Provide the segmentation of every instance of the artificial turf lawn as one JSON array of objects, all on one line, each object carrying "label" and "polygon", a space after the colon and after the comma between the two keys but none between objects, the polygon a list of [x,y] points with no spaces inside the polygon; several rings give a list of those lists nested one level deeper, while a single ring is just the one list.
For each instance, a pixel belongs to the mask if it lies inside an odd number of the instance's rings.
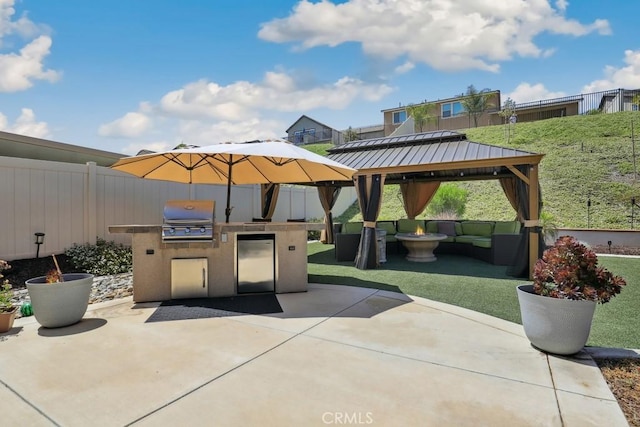
[{"label": "artificial turf lawn", "polygon": [[[406,261],[403,254],[387,253],[387,261],[381,268],[370,270],[360,270],[354,267],[352,262],[335,262],[333,245],[324,245],[318,242],[308,244],[308,270],[310,283],[336,284],[367,287],[398,292],[430,299],[466,308],[517,323],[521,322],[516,286],[528,281],[505,275],[507,267],[494,265],[468,257],[452,255],[440,255],[435,263],[417,263]],[[620,294],[606,304],[598,304],[594,318],[588,345],[609,347],[640,348],[640,317],[637,312],[640,305],[640,258],[626,258],[599,256],[599,264],[626,279],[627,285]]]}]

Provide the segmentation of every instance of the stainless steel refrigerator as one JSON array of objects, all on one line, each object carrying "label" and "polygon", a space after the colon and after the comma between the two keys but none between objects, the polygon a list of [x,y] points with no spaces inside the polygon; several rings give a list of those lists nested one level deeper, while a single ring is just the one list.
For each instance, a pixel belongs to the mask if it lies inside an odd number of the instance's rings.
[{"label": "stainless steel refrigerator", "polygon": [[254,293],[275,292],[275,234],[237,234],[237,270],[236,274],[237,282],[237,290],[238,294],[245,293]]}]

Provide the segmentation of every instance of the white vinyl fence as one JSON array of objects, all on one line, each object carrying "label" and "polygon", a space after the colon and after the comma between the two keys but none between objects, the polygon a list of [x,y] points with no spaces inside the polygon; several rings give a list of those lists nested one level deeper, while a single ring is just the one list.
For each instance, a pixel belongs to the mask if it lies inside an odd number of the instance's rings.
[{"label": "white vinyl fence", "polygon": [[[44,244],[40,247],[40,257],[60,253],[74,244],[93,243],[99,238],[130,244],[130,235],[110,234],[107,228],[111,225],[138,224],[162,224],[162,209],[166,201],[172,199],[207,199],[216,201],[215,213],[217,222],[223,222],[226,199],[226,186],[216,185],[191,185],[136,178],[128,174],[89,163],[85,165],[4,157],[0,157],[0,259],[9,260],[36,257],[35,232],[45,232]],[[316,189],[312,187],[301,187],[282,185],[272,221],[284,221],[291,219],[322,220],[323,213]],[[233,186],[231,190],[232,222],[244,222],[260,217],[260,187],[253,185]],[[333,212],[337,216],[350,206],[357,197],[352,186],[342,190]]]}]

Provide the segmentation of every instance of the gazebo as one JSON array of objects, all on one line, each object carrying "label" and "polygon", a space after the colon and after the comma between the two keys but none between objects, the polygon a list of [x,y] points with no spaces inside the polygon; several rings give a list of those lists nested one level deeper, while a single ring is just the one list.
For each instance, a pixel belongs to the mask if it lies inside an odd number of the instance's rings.
[{"label": "gazebo", "polygon": [[442,182],[451,181],[497,179],[523,225],[516,264],[508,270],[514,275],[531,275],[534,264],[541,254],[542,242],[539,223],[539,217],[542,204],[538,173],[539,164],[544,155],[508,148],[469,141],[464,133],[448,131],[437,131],[356,141],[349,142],[329,150],[329,158],[357,170],[352,181],[342,181],[322,184],[319,189],[327,217],[327,233],[332,234],[330,217],[331,201],[342,186],[355,186],[361,211],[363,216],[364,226],[355,263],[358,269],[377,268],[375,229],[381,203],[382,187],[386,184],[399,184],[407,217],[411,219],[423,211]]}]

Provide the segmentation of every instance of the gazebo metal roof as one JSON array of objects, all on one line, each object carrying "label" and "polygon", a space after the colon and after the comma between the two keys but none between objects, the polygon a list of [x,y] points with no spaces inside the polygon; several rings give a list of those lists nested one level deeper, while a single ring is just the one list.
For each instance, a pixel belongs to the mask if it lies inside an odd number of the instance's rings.
[{"label": "gazebo metal roof", "polygon": [[[386,183],[398,183],[408,179],[423,181],[439,181],[489,179],[494,179],[515,173],[513,166],[527,164],[538,164],[544,155],[514,149],[469,141],[464,133],[449,131],[434,131],[400,136],[354,141],[330,149],[328,157],[343,164],[358,170],[357,174],[381,173],[386,175]],[[342,185],[350,185],[346,182]]]},{"label": "gazebo metal roof", "polygon": [[[539,196],[538,165],[544,155],[510,148],[468,141],[465,134],[451,131],[436,131],[406,135],[349,142],[329,150],[329,158],[357,170],[353,176],[354,182],[332,182],[331,186],[342,186],[353,185],[357,181],[362,190],[380,193],[373,179],[366,183],[363,177],[384,176],[383,180],[377,179],[385,184],[394,184],[427,181],[444,181],[513,178],[526,185],[526,190],[517,190],[526,200],[527,210],[518,208],[523,214],[524,225],[523,236],[528,236],[528,262],[530,276],[538,255],[539,235],[535,228],[539,226]],[[356,258],[356,265],[367,265],[369,252],[373,243],[370,239],[365,241],[364,249],[358,249],[363,258]],[[375,218],[365,220],[365,229],[375,228]]]}]

